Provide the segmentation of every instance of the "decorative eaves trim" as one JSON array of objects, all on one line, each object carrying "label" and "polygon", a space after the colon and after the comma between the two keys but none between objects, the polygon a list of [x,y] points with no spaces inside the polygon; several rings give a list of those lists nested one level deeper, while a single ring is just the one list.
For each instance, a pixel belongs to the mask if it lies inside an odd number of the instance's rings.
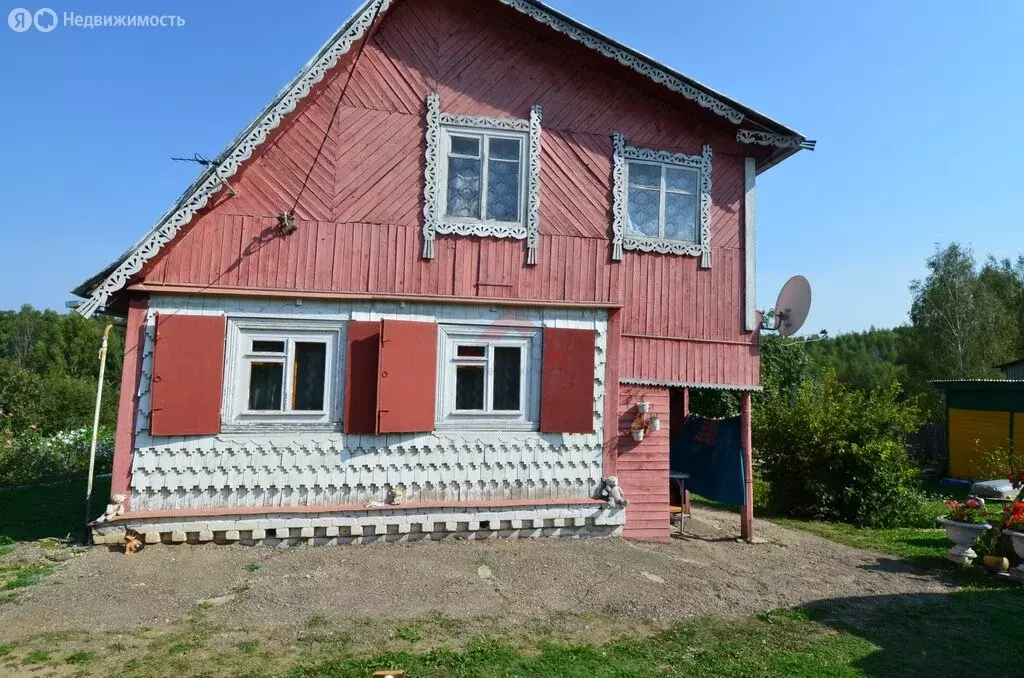
[{"label": "decorative eaves trim", "polygon": [[812,140],[807,140],[800,137],[781,135],[765,132],[746,129],[737,130],[736,137],[737,142],[747,144],[752,144],[766,146],[772,146],[780,148],[792,148],[814,150],[816,142]]},{"label": "decorative eaves trim", "polygon": [[[613,191],[612,260],[621,260],[625,250],[630,250],[701,257],[700,268],[710,268],[711,264],[712,152],[711,145],[704,145],[700,156],[683,154],[660,150],[628,146],[622,134],[617,132],[613,136]],[[672,164],[700,170],[699,243],[663,239],[635,237],[627,234],[628,160],[636,160]]]},{"label": "decorative eaves trim", "polygon": [[[475,116],[441,112],[439,95],[432,91],[426,97],[426,144],[424,170],[423,245],[422,259],[435,258],[435,242],[437,233],[444,233],[471,236],[520,239],[527,241],[527,265],[538,264],[540,205],[541,106],[535,105],[531,107],[529,120],[516,118]],[[445,190],[441,180],[441,125],[524,132],[528,132],[528,147],[527,200],[524,224],[516,224],[447,220],[441,213],[441,191]]]},{"label": "decorative eaves trim", "polygon": [[620,379],[620,384],[631,385],[665,387],[688,388],[758,392],[763,390],[761,386],[753,385],[720,384],[708,383],[673,381],[656,380],[637,378],[624,378]]},{"label": "decorative eaves trim", "polygon": [[178,233],[241,166],[267,137],[339,60],[367,31],[376,16],[380,16],[389,8],[392,0],[368,0],[348,22],[332,36],[318,54],[264,112],[232,143],[162,219],[89,294],[89,298],[75,309],[86,318],[105,306],[110,296],[124,287],[130,277],[142,270],[143,266],[159,252],[160,248],[170,242]]},{"label": "decorative eaves trim", "polygon": [[735,124],[741,123],[744,119],[743,114],[712,95],[693,86],[650,59],[641,56],[593,33],[576,22],[566,20],[554,14],[543,4],[534,0],[499,0],[503,3],[611,59],[664,86]]}]

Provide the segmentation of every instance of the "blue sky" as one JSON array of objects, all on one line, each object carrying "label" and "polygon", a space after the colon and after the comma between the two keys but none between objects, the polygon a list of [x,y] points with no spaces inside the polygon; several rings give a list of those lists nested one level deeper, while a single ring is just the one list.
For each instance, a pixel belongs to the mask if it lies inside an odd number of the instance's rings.
[{"label": "blue sky", "polygon": [[[980,3],[940,1],[924,3],[795,1],[551,0],[556,8],[819,140],[816,152],[803,153],[760,176],[758,190],[758,305],[769,305],[787,276],[801,272],[813,282],[814,304],[805,330],[838,332],[899,324],[906,320],[909,282],[924,273],[924,261],[936,244],[957,240],[971,244],[978,255],[1015,256],[1024,250],[1022,134],[1017,114],[1024,109],[1024,4],[1010,0]],[[71,287],[101,268],[156,222],[195,176],[198,168],[169,159],[198,152],[213,157],[259,112],[357,5],[355,0],[279,2],[230,1],[53,2],[56,14],[178,14],[187,22],[180,28],[57,28],[49,33],[16,33],[0,23],[0,118],[2,263],[0,267],[0,308],[16,308],[22,303],[62,309]],[[6,2],[2,16],[18,5]]]}]

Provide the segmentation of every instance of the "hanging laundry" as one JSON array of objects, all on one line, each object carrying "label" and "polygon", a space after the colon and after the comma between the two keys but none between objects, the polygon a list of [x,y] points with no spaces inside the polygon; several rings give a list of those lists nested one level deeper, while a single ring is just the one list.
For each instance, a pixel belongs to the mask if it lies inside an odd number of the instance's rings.
[{"label": "hanging laundry", "polygon": [[724,419],[711,419],[690,414],[680,430],[670,432],[670,468],[673,473],[686,473],[690,476],[686,483],[687,489],[708,499],[732,505],[742,505],[744,501],[744,467],[740,431],[740,417]]}]

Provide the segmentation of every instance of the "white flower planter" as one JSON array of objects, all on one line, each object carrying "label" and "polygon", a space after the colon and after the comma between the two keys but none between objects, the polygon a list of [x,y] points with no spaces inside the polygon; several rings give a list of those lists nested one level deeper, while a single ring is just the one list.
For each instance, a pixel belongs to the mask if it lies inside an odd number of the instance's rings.
[{"label": "white flower planter", "polygon": [[639,413],[647,413],[650,407],[650,402],[637,402],[637,408]]},{"label": "white flower planter", "polygon": [[[1004,529],[1003,534],[1010,536],[1014,550],[1019,557],[1024,559],[1024,533]],[[1024,561],[1016,567],[1010,570],[1010,575],[1019,581],[1024,582]]]},{"label": "white flower planter", "polygon": [[973,543],[986,531],[990,528],[989,523],[965,523],[950,520],[944,517],[939,517],[938,521],[945,527],[947,536],[955,545],[947,552],[946,559],[959,564],[969,564],[978,556],[972,547]]},{"label": "white flower planter", "polygon": [[652,419],[649,426],[652,431],[659,431],[661,426],[660,419],[654,418],[656,419]]},{"label": "white flower planter", "polygon": [[632,437],[635,442],[640,442],[644,440],[645,434],[645,429],[632,429]]}]

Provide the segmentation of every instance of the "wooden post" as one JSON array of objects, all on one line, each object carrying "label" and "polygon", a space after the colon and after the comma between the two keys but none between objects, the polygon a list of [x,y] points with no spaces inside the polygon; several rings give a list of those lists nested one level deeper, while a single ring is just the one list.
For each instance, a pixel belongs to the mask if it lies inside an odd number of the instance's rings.
[{"label": "wooden post", "polygon": [[742,395],[741,408],[741,438],[744,461],[744,502],[741,512],[741,538],[748,540],[753,537],[753,479],[752,456],[751,409],[751,395],[750,391],[744,391]]},{"label": "wooden post", "polygon": [[[690,412],[690,392],[689,387],[684,387],[682,390],[682,419],[684,423]],[[691,515],[691,493],[689,489],[685,489],[681,499],[683,506],[684,514]]]}]

